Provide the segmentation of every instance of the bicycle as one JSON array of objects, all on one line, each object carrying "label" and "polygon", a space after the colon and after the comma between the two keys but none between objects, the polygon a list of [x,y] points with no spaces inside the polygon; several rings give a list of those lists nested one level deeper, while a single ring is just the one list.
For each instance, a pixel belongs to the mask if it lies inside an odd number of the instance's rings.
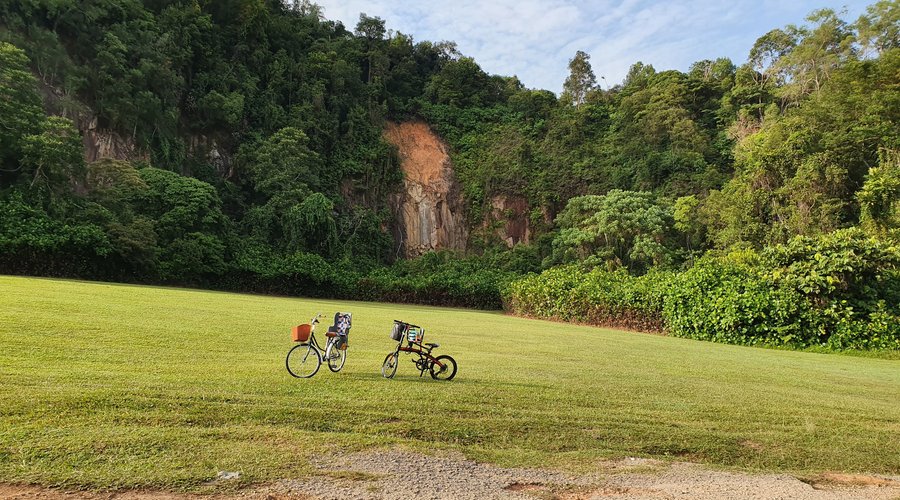
[{"label": "bicycle", "polygon": [[[450,355],[433,356],[432,351],[441,345],[434,343],[422,343],[424,336],[424,328],[394,319],[394,325],[391,335],[392,339],[398,341],[396,350],[387,355],[382,366],[382,376],[389,379],[395,376],[399,362],[399,355],[401,351],[418,356],[413,360],[422,377],[427,369],[433,379],[448,381],[453,379],[457,372],[457,363]],[[406,339],[407,345],[402,345]]]},{"label": "bicycle", "polygon": [[[289,350],[285,362],[288,373],[297,378],[310,378],[318,372],[323,359],[327,360],[328,366],[331,371],[337,373],[343,368],[346,360],[347,333],[349,329],[350,313],[336,313],[335,318],[335,325],[326,333],[327,341],[324,350],[319,344],[315,336],[315,329],[322,314],[317,314],[309,323],[294,327],[292,337],[294,342],[301,342]],[[342,314],[346,314],[347,324],[344,335],[338,334],[338,319]]]}]

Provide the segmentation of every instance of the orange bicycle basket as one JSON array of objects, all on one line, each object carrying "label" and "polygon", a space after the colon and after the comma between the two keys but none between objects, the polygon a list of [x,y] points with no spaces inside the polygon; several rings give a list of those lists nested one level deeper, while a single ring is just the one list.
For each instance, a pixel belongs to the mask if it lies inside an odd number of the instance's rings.
[{"label": "orange bicycle basket", "polygon": [[295,342],[304,342],[308,341],[311,331],[311,324],[302,324],[297,326],[293,327],[292,332],[292,340]]}]

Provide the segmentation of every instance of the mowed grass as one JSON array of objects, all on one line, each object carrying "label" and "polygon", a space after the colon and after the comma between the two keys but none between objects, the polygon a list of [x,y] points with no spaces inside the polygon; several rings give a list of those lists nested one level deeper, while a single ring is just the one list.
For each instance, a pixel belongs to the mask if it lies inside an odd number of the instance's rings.
[{"label": "mowed grass", "polygon": [[[599,459],[633,456],[679,459],[754,470],[900,473],[900,361],[747,348],[508,317],[498,313],[402,305],[280,298],[187,290],[0,276],[0,481],[92,488],[200,489],[220,471],[241,471],[244,484],[312,474],[311,458],[379,446],[399,446],[421,451],[455,449],[472,458],[503,464],[591,469]],[[297,380],[287,374],[283,361],[290,346],[289,329],[320,311],[331,316],[337,309],[355,314],[347,365],[338,375],[323,367],[313,379]],[[395,345],[388,336],[395,317],[427,327],[426,340],[442,344],[436,352],[450,354],[459,362],[459,373],[452,383],[420,378],[406,355],[394,381],[381,378],[380,362]]]}]

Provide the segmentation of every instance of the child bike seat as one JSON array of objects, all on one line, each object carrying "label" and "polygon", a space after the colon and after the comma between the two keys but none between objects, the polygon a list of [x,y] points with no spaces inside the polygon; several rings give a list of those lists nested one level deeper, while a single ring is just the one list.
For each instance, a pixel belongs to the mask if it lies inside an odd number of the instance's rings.
[{"label": "child bike seat", "polygon": [[346,336],[348,335],[351,327],[351,314],[339,312],[335,314],[333,325],[328,327],[326,337],[332,338],[339,335]]},{"label": "child bike seat", "polygon": [[433,349],[434,348],[436,348],[440,346],[440,344],[436,343],[426,343],[424,345]]}]

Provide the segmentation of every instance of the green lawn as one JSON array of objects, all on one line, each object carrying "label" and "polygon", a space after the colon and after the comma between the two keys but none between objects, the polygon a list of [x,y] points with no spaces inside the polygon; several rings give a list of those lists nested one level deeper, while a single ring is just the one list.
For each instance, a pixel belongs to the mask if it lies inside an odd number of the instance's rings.
[{"label": "green lawn", "polygon": [[[403,446],[417,450],[456,449],[473,458],[511,465],[590,467],[595,458],[633,456],[666,457],[748,469],[900,473],[900,361],[748,348],[515,318],[496,313],[428,307],[267,297],[187,290],[0,276],[0,477],[2,481],[101,488],[148,487],[193,489],[223,470],[242,471],[246,483],[308,474],[310,456],[377,446]],[[354,312],[354,325],[345,369],[334,375],[324,366],[312,380],[293,379],[285,370],[284,357],[290,347],[289,328],[320,311],[331,316],[337,309]],[[455,356],[460,372],[452,383],[419,378],[407,356],[393,381],[380,377],[380,362],[395,345],[388,336],[394,318],[426,326],[426,340],[442,343],[437,352]]]}]

